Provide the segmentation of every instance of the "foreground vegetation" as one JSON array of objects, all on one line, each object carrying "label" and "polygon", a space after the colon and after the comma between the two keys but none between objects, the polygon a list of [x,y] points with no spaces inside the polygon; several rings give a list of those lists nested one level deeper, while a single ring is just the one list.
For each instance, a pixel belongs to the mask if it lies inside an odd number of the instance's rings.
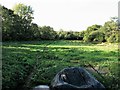
[{"label": "foreground vegetation", "polygon": [[62,69],[68,67],[79,67],[90,68],[89,63],[91,65],[99,71],[103,77],[101,77],[98,73],[94,72],[90,72],[102,83],[103,83],[106,88],[111,88],[108,90],[114,90],[120,88],[118,84],[120,78],[119,78],[118,59],[118,44],[116,43],[112,44],[104,43],[100,44],[84,43],[85,42],[71,40],[67,41],[63,40],[58,40],[60,41],[38,41],[18,42],[4,42],[2,47],[3,49],[3,55],[2,59],[3,63],[3,89],[8,88],[12,90],[17,89],[29,87],[30,88],[40,84],[46,84],[50,85],[51,80],[52,80],[56,73],[60,71]]},{"label": "foreground vegetation", "polygon": [[[3,42],[3,55],[2,59],[3,63],[3,78],[2,76],[3,84],[3,89],[9,88],[9,89],[13,90],[13,89],[17,90],[23,88],[31,88],[37,85],[42,84],[46,84],[50,85],[50,83],[53,78],[56,74],[58,72],[62,69],[68,67],[83,67],[85,68],[96,77],[99,81],[103,83],[108,90],[118,90],[119,87],[118,82],[120,82],[120,77],[119,79],[120,73],[119,74],[118,52],[119,54],[118,49],[119,35],[118,25],[117,22],[118,18],[116,17],[111,18],[111,20],[105,22],[104,25],[97,25],[97,24],[89,26],[86,30],[83,31],[81,30],[77,32],[67,31],[62,30],[58,31],[54,31],[53,27],[47,26],[39,26],[35,23],[32,22],[33,18],[33,11],[31,6],[27,6],[23,4],[17,4],[14,8],[13,10],[7,8],[1,5],[0,6],[0,10],[1,8],[0,14],[2,17],[2,40],[5,41],[9,41],[7,42]],[[43,41],[45,40],[55,40],[53,41]],[[94,67],[97,71],[97,72],[93,70]],[[32,40],[38,40],[36,41],[30,41]],[[68,41],[65,40],[70,40]]]}]

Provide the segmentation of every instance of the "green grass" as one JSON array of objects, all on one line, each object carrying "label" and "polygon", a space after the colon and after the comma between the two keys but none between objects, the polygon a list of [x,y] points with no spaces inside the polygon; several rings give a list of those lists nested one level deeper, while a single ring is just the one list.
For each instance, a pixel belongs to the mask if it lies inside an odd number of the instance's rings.
[{"label": "green grass", "polygon": [[[29,78],[30,82],[28,86],[33,87],[40,84],[46,84],[50,85],[50,83],[53,78],[56,74],[58,72],[62,69],[68,67],[75,67],[73,66],[82,67],[86,67],[89,63],[95,67],[100,67],[101,71],[104,67],[108,70],[106,74],[102,74],[106,80],[103,80],[100,76],[95,73],[91,73],[108,88],[111,88],[111,90],[119,86],[116,84],[119,80],[118,73],[119,75],[118,66],[118,45],[117,43],[111,44],[103,43],[105,44],[99,44],[85,43],[80,41],[76,41],[70,40],[69,41],[65,40],[61,40],[59,41],[39,41],[19,42],[4,42],[2,47],[3,51],[3,55],[2,59],[3,65],[3,88],[10,88],[23,87],[25,86],[29,76],[32,72],[34,72],[32,76],[32,77]],[[36,64],[36,68],[34,71],[33,69]]]}]

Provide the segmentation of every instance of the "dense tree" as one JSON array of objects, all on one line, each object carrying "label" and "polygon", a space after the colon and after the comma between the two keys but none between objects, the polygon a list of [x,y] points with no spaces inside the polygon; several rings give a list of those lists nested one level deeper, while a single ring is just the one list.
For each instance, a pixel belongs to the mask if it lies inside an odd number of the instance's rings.
[{"label": "dense tree", "polygon": [[[15,31],[18,31],[14,28],[16,28],[16,24],[19,24],[15,22],[18,20],[17,15],[14,15],[13,11],[4,7],[5,6],[1,6],[2,8],[2,10],[0,12],[2,16],[2,30],[3,36],[2,34],[3,40],[12,40],[14,33],[16,36],[17,32]],[[15,36],[14,39],[16,38]]]},{"label": "dense tree", "polygon": [[96,25],[89,26],[85,32],[84,36],[83,40],[84,38],[84,41],[88,41],[88,37],[90,33],[94,31],[98,30],[103,26],[99,25],[95,24]]},{"label": "dense tree", "polygon": [[3,41],[10,40],[30,40],[32,39],[34,34],[33,33],[31,27],[32,27],[31,20],[33,19],[23,18],[23,17],[13,13],[15,12],[10,9],[8,9],[3,6],[1,6],[2,11],[1,9],[0,13],[2,16],[2,33],[3,33],[2,37]]},{"label": "dense tree", "polygon": [[54,40],[55,39],[57,34],[53,29],[52,27],[48,26],[42,26],[44,27],[39,27],[40,37],[41,39],[46,40]]},{"label": "dense tree", "polygon": [[80,34],[81,36],[80,32],[67,31],[65,31],[61,29],[61,30],[57,32],[59,39],[72,40],[82,40]]},{"label": "dense tree", "polygon": [[[111,36],[114,36],[114,34],[118,34],[116,32],[118,32],[118,25],[117,25],[117,22],[111,19],[110,21],[105,22],[104,26],[101,28],[101,31],[103,31],[105,33],[105,38],[107,41],[110,41],[110,39],[109,39]],[[113,34],[113,35],[112,35]]]},{"label": "dense tree", "polygon": [[40,40],[40,32],[38,28],[38,25],[36,23],[32,23],[31,25],[31,29],[32,35],[33,36],[32,39],[35,40]]},{"label": "dense tree", "polygon": [[96,30],[98,31],[92,31],[88,36],[87,41],[92,42],[101,42],[105,41],[105,36],[103,32]]},{"label": "dense tree", "polygon": [[74,32],[70,31],[68,32],[66,32],[65,37],[65,39],[70,40],[75,40],[75,37]]},{"label": "dense tree", "polygon": [[13,10],[7,8],[3,6],[0,6],[0,14],[2,17],[2,37],[3,41],[14,40],[20,41],[20,40],[24,41],[25,40],[53,40],[57,39],[74,40],[82,40],[92,42],[96,41],[99,42],[107,41],[108,42],[117,42],[119,41],[118,36],[119,33],[117,21],[118,21],[116,17],[111,18],[109,21],[105,22],[105,24],[103,26],[99,25],[96,24],[88,27],[87,30],[86,30],[79,32],[67,31],[61,30],[57,32],[51,27],[49,26],[41,26],[43,27],[36,25],[38,24],[32,23],[33,16],[33,11],[31,7],[23,4],[16,4],[13,9]]},{"label": "dense tree", "polygon": [[63,29],[59,29],[61,30],[57,32],[58,38],[61,39],[65,39],[65,35],[66,33]]},{"label": "dense tree", "polygon": [[119,38],[117,31],[116,33],[113,33],[107,40],[108,42],[113,43],[118,42],[118,38]]},{"label": "dense tree", "polygon": [[79,31],[79,35],[78,40],[83,40],[85,33],[85,31],[81,31],[80,33]]},{"label": "dense tree", "polygon": [[21,16],[23,20],[23,18],[26,19],[31,22],[33,18],[32,14],[33,16],[33,11],[31,6],[27,6],[21,3],[17,4],[13,7],[13,9],[14,13],[20,16],[20,18]]},{"label": "dense tree", "polygon": [[15,14],[19,15],[22,19],[22,24],[21,22],[23,30],[22,33],[23,31],[23,37],[22,35],[23,38],[21,39],[26,40],[30,40],[34,37],[33,36],[31,29],[31,23],[33,18],[32,14],[33,16],[33,11],[31,7],[20,3],[18,4],[16,4],[13,9]]},{"label": "dense tree", "polygon": [[[98,25],[93,25],[87,28],[87,30],[85,32],[84,37],[84,41],[91,41],[91,42],[95,40],[99,41],[101,42],[103,36],[104,36],[104,40],[102,41],[106,42],[104,41],[111,42],[118,42],[118,26],[117,21],[119,21],[115,18],[111,18],[110,21],[104,22],[106,23],[102,26]],[[92,37],[97,35],[97,36],[99,37],[95,39],[95,38]],[[101,39],[98,35],[101,33],[100,37],[101,35]],[[94,40],[90,40],[93,39],[94,39]],[[95,33],[96,35],[94,35]],[[103,34],[105,35],[102,35]]]}]

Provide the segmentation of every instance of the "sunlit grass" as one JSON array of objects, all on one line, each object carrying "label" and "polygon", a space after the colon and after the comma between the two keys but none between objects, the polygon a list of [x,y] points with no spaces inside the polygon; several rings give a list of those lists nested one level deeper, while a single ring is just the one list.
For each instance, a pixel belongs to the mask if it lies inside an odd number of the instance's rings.
[{"label": "sunlit grass", "polygon": [[[118,44],[116,43],[110,44],[106,43],[98,44],[87,43],[79,41],[72,41],[63,40],[65,41],[59,40],[61,41],[41,41],[21,42],[5,42],[2,47],[3,49],[3,80],[4,86],[2,87],[17,87],[17,85],[21,84],[21,88],[24,83],[31,72],[37,61],[38,64],[37,69],[33,76],[32,75],[30,87],[40,84],[50,84],[51,81],[57,72],[64,68],[69,67],[75,67],[73,66],[82,67],[86,67],[84,66],[89,64],[93,65],[95,67],[107,67],[109,71],[109,73],[107,73],[107,77],[112,78],[113,78],[115,72],[117,71],[115,70],[111,72],[111,70],[115,67],[114,64],[118,62]],[[9,84],[7,83],[13,83],[12,86]],[[101,81],[103,80],[101,79],[97,78]],[[112,82],[112,80],[109,80],[109,82]],[[111,87],[111,85],[110,85],[106,87]],[[106,83],[103,84],[107,85]],[[117,80],[117,75],[116,78]]]}]

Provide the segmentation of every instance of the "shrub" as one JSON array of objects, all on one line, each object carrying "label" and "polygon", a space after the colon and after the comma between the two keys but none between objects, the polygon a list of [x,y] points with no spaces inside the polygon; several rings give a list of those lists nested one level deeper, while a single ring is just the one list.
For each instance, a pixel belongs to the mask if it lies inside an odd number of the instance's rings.
[{"label": "shrub", "polygon": [[111,43],[118,42],[118,34],[116,33],[115,35],[115,33],[110,36],[107,40],[107,41]]},{"label": "shrub", "polygon": [[95,31],[91,32],[88,36],[87,38],[86,36],[86,41],[91,42],[103,42],[105,39],[105,34],[102,32],[98,31]]}]

